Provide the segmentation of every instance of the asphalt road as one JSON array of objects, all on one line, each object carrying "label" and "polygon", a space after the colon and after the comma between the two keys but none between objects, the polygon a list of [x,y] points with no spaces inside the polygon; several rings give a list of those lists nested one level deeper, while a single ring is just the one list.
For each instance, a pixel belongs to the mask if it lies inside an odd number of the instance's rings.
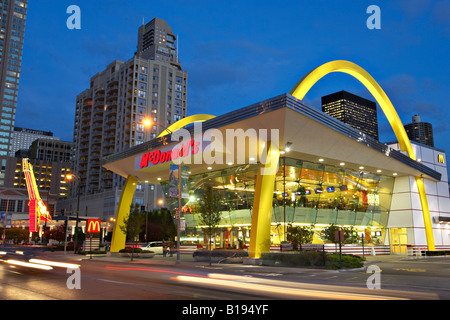
[{"label": "asphalt road", "polygon": [[[417,299],[446,300],[450,299],[450,258],[425,258],[414,260],[407,260],[396,257],[370,257],[367,266],[376,266],[380,269],[379,278],[380,289],[367,289],[367,280],[372,274],[362,270],[337,271],[304,269],[258,267],[245,265],[235,265],[194,263],[190,255],[182,255],[181,264],[175,264],[175,257],[169,258],[156,257],[151,259],[130,261],[126,259],[93,258],[85,257],[82,261],[79,255],[32,251],[12,257],[7,255],[2,257],[4,263],[0,263],[0,300],[153,300],[166,306],[168,301],[180,300],[171,311],[180,314],[184,311],[196,313],[191,302],[200,301],[224,301],[241,303],[259,301],[252,312],[263,312],[261,301],[280,300],[284,301],[307,300],[368,300]],[[34,258],[78,264],[79,268],[63,266],[53,266],[51,270],[42,270],[6,263],[7,260],[20,260],[21,256],[24,262]],[[233,312],[244,312],[239,306]]]}]

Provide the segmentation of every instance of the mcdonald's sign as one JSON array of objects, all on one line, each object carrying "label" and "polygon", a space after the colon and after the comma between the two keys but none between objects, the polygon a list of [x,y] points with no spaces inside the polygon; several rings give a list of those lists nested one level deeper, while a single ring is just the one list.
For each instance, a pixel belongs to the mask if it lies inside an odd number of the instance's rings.
[{"label": "mcdonald's sign", "polygon": [[87,222],[87,233],[100,233],[101,231],[101,219],[88,219]]}]

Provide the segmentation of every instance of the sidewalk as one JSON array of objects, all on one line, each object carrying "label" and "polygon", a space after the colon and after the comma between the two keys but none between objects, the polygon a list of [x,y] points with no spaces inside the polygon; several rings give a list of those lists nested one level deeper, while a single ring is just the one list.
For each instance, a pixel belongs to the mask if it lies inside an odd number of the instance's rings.
[{"label": "sidewalk", "polygon": [[180,260],[178,264],[176,253],[172,257],[168,256],[156,255],[151,258],[140,258],[134,257],[132,262],[130,257],[123,257],[109,253],[105,255],[89,255],[78,255],[71,253],[65,254],[57,251],[51,253],[52,258],[59,260],[72,261],[72,262],[81,261],[99,261],[111,263],[150,265],[169,266],[192,267],[217,270],[222,269],[232,270],[236,272],[267,274],[288,274],[311,273],[333,273],[353,271],[362,271],[369,265],[379,262],[399,262],[418,261],[426,259],[427,262],[438,261],[443,257],[415,257],[399,255],[388,255],[366,256],[365,268],[347,269],[334,270],[318,268],[290,267],[271,266],[251,265],[239,263],[220,263],[214,262],[210,265],[209,261],[195,261],[191,253],[186,253],[180,254]]}]

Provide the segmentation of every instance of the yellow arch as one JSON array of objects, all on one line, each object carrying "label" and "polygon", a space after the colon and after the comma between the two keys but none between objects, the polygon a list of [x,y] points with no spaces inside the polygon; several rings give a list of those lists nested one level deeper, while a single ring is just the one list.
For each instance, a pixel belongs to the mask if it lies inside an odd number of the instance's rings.
[{"label": "yellow arch", "polygon": [[[411,159],[416,160],[416,157],[409,139],[401,121],[395,109],[386,94],[380,86],[369,73],[359,66],[351,62],[343,60],[336,60],[324,64],[311,71],[298,82],[290,92],[291,95],[301,100],[315,83],[327,74],[334,72],[341,72],[351,75],[362,83],[374,97],[380,106],[387,118],[395,134],[402,151],[406,151],[408,155]],[[434,240],[430,215],[426,195],[423,181],[421,177],[416,177],[416,183],[418,188],[422,209],[426,234],[427,240],[428,250],[433,251],[435,250]]]},{"label": "yellow arch", "polygon": [[193,115],[182,119],[176,122],[160,133],[157,138],[159,138],[168,134],[170,134],[175,131],[192,123],[197,122],[202,122],[213,118],[216,116],[205,114],[196,114],[198,115]]},{"label": "yellow arch", "polygon": [[[130,175],[127,180],[123,188],[117,210],[111,243],[110,252],[118,252],[125,247],[126,241],[126,236],[121,230],[121,226],[125,226],[123,220],[128,217],[137,182],[136,178]],[[158,137],[158,138],[171,133],[189,124],[199,121],[205,121],[213,118],[216,116],[204,114],[199,114],[184,118],[176,122],[163,131]]]}]

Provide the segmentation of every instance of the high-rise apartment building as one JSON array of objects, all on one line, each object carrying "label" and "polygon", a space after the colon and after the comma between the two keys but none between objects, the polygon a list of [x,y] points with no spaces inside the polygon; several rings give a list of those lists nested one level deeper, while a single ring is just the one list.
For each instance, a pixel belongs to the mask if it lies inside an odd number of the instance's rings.
[{"label": "high-rise apartment building", "polygon": [[5,178],[7,157],[11,154],[13,134],[18,97],[19,81],[20,76],[25,27],[27,11],[27,0],[0,0],[0,20],[1,24],[0,35],[0,158],[0,186],[5,185]]},{"label": "high-rise apartment building", "polygon": [[363,133],[372,137],[378,140],[379,138],[378,131],[377,110],[376,103],[345,91],[341,91],[322,97],[322,111],[347,124],[359,130]]},{"label": "high-rise apartment building", "polygon": [[43,139],[42,138],[34,140],[29,149],[29,158],[33,159],[50,161],[55,162],[72,162],[72,149],[73,143],[59,140]]},{"label": "high-rise apartment building", "polygon": [[414,115],[412,118],[412,123],[404,125],[405,130],[410,140],[424,144],[429,146],[434,147],[433,131],[431,123],[423,122],[422,123],[419,115]]},{"label": "high-rise apartment building", "polygon": [[27,11],[27,0],[0,0],[0,18],[1,23],[0,38],[0,102],[1,106],[0,111],[0,156],[10,155],[11,151],[16,110],[16,106],[18,98],[19,80],[20,76],[25,26]]},{"label": "high-rise apartment building", "polygon": [[176,41],[177,41],[176,37],[172,32],[172,28],[168,26],[166,21],[158,18],[155,18],[147,24],[141,26],[138,30],[138,39],[137,52],[140,57],[147,59],[170,63],[181,68],[179,61]]},{"label": "high-rise apartment building", "polygon": [[29,149],[33,142],[38,139],[42,139],[59,141],[61,139],[58,137],[54,137],[52,132],[18,127],[14,127],[12,146],[11,156],[15,154],[19,150],[25,149]]},{"label": "high-rise apartment building", "polygon": [[[117,60],[111,63],[102,71],[93,76],[90,81],[90,87],[76,97],[76,111],[74,125],[74,170],[79,179],[79,190],[82,195],[98,193],[114,188],[122,188],[125,179],[102,167],[102,159],[111,154],[142,143],[155,137],[168,126],[186,116],[187,74],[180,66],[175,44],[176,38],[171,29],[164,20],[156,18],[147,24],[140,27],[138,34],[138,49],[134,57],[125,62]],[[145,120],[150,120],[151,124],[147,126]]]}]

